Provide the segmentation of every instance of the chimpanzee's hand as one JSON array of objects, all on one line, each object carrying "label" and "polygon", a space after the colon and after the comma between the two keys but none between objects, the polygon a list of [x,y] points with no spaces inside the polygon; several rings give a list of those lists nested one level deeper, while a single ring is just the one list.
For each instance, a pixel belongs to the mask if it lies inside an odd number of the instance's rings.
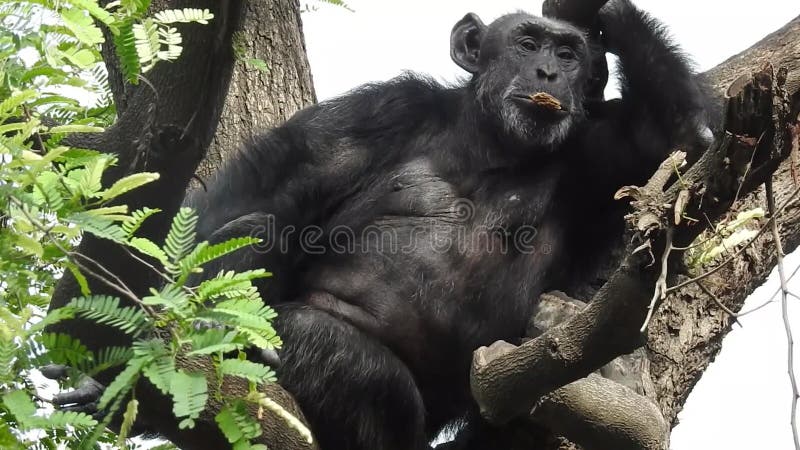
[{"label": "chimpanzee's hand", "polygon": [[[97,416],[99,412],[97,408],[98,402],[103,393],[105,386],[90,377],[83,375],[80,380],[77,388],[71,391],[57,394],[54,396],[52,402],[59,410],[79,412]],[[47,378],[60,381],[66,379],[68,374],[68,367],[61,365],[47,365],[40,369],[41,373]]]},{"label": "chimpanzee's hand", "polygon": [[602,38],[605,49],[611,53],[617,54],[619,50],[619,46],[626,39],[630,39],[630,31],[629,26],[633,23],[639,21],[640,12],[630,0],[609,0],[600,10],[598,14],[599,23],[602,34]]}]

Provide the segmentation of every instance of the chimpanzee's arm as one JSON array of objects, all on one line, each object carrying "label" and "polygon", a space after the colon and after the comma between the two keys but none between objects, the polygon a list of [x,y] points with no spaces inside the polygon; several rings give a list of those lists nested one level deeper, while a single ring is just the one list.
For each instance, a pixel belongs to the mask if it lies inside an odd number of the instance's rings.
[{"label": "chimpanzee's arm", "polygon": [[635,7],[629,0],[612,0],[599,12],[599,20],[606,49],[619,57],[621,100],[613,100],[606,103],[603,116],[589,120],[584,138],[582,155],[592,160],[592,167],[606,173],[616,173],[629,179],[617,180],[628,183],[639,181],[655,169],[668,153],[678,148],[690,151],[704,147],[710,138],[706,109],[707,97],[705,90],[678,47],[671,42],[665,29],[660,23]]}]

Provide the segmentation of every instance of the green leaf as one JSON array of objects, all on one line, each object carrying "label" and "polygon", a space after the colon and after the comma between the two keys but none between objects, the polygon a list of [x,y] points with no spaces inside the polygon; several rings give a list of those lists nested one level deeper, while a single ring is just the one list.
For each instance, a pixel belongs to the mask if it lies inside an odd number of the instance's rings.
[{"label": "green leaf", "polygon": [[9,97],[1,102],[0,103],[0,116],[4,119],[8,117],[8,113],[14,111],[23,104],[29,101],[36,99],[39,95],[38,91],[30,89],[32,90],[26,90],[14,93]]},{"label": "green leaf", "polygon": [[139,23],[133,24],[132,31],[135,38],[135,46],[139,61],[142,65],[142,72],[147,72],[158,60],[157,56],[160,46],[157,23],[150,19],[146,19]]},{"label": "green leaf", "polygon": [[192,351],[187,355],[209,355],[217,353],[224,353],[242,349],[244,347],[243,343],[236,340],[237,334],[235,331],[230,331],[218,328],[211,328],[198,333],[191,335],[192,347]]},{"label": "green leaf", "polygon": [[153,209],[145,207],[145,208],[133,212],[130,218],[126,219],[122,224],[122,228],[129,237],[132,237],[134,233],[138,230],[146,219],[155,214],[161,211],[160,209]]},{"label": "green leaf", "polygon": [[91,416],[85,413],[70,411],[55,411],[46,417],[35,417],[37,423],[37,428],[42,428],[46,429],[51,428],[63,430],[67,431],[71,431],[75,429],[82,430],[90,429],[97,426],[98,422]]},{"label": "green leaf", "polygon": [[92,234],[100,238],[107,239],[122,244],[126,244],[126,234],[121,227],[110,220],[102,216],[94,216],[85,212],[78,212],[67,217],[68,221],[76,225],[84,231]]},{"label": "green leaf", "polygon": [[165,394],[169,393],[170,386],[172,378],[176,375],[177,371],[173,360],[169,355],[158,357],[151,363],[144,367],[143,371],[144,375],[148,378],[155,387]]},{"label": "green leaf", "polygon": [[78,369],[87,368],[94,359],[92,354],[88,350],[79,340],[75,339],[68,335],[57,333],[44,333],[38,336],[38,340],[46,351],[44,357],[44,361],[48,363],[63,364]]},{"label": "green leaf", "polygon": [[272,274],[262,269],[250,270],[252,271],[236,272],[232,271],[222,272],[213,278],[205,280],[197,287],[197,296],[203,301],[210,300],[216,297],[223,296],[228,298],[232,298],[241,296],[247,292],[253,287],[251,281],[256,279],[269,277]]},{"label": "green leaf", "polygon": [[138,84],[138,77],[141,71],[141,65],[136,46],[136,38],[133,31],[133,25],[134,23],[132,19],[127,19],[119,24],[119,33],[114,37],[115,49],[120,63],[120,67],[126,80],[134,85]]},{"label": "green leaf", "polygon": [[72,48],[67,51],[60,52],[66,58],[74,65],[82,69],[88,69],[98,62],[98,59],[94,51],[87,49],[80,49]]},{"label": "green leaf", "polygon": [[271,383],[277,381],[275,372],[268,367],[264,365],[247,360],[233,359],[224,359],[220,365],[221,372],[226,375],[244,378],[255,383]]},{"label": "green leaf", "polygon": [[191,420],[197,419],[204,409],[208,398],[207,387],[207,383],[205,377],[201,374],[192,373],[190,374],[183,371],[178,371],[172,378],[170,386],[170,393],[173,399],[173,412],[177,418],[189,418],[190,422],[185,423],[184,426],[190,425]]},{"label": "green leaf", "polygon": [[37,257],[41,257],[44,251],[42,246],[40,242],[27,235],[23,234],[11,234],[15,242],[16,246],[23,250],[26,253]]},{"label": "green leaf", "polygon": [[3,395],[2,399],[5,406],[19,422],[21,428],[26,429],[26,419],[34,416],[36,412],[36,406],[28,393],[22,390],[14,390]]},{"label": "green leaf", "polygon": [[129,347],[112,346],[114,347],[104,347],[97,352],[94,363],[87,375],[91,376],[111,368],[127,364],[127,363],[134,355],[133,349]]},{"label": "green leaf", "polygon": [[65,261],[64,263],[67,268],[70,272],[78,284],[80,288],[82,295],[86,296],[90,295],[91,291],[89,286],[88,281],[84,275],[80,271],[77,265],[69,261]]},{"label": "green leaf", "polygon": [[106,201],[117,197],[129,191],[159,179],[160,175],[158,173],[145,172],[141,173],[138,173],[127,176],[115,182],[109,189],[99,192],[98,194],[102,200]]},{"label": "green leaf", "polygon": [[60,14],[65,26],[70,30],[77,39],[87,46],[93,46],[98,45],[104,42],[102,32],[95,24],[91,16],[86,14],[84,10],[76,8],[60,9]]},{"label": "green leaf", "polygon": [[182,317],[184,317],[191,313],[191,305],[190,298],[186,292],[179,286],[174,284],[168,284],[163,287],[161,291],[151,290],[152,295],[144,297],[142,301],[145,305],[158,306],[162,306]]},{"label": "green leaf", "polygon": [[99,324],[112,326],[134,337],[150,329],[150,324],[146,315],[138,307],[128,306],[120,307],[120,298],[108,296],[91,296],[87,297],[81,297],[73,299],[67,306],[73,309],[78,316],[93,320]]},{"label": "green leaf", "polygon": [[134,237],[129,241],[129,245],[144,254],[158,260],[163,264],[168,263],[168,258],[165,252],[153,242],[144,238]]},{"label": "green leaf", "polygon": [[120,0],[120,4],[123,9],[127,11],[133,16],[138,16],[146,13],[150,5],[150,0]]},{"label": "green leaf", "polygon": [[52,127],[48,131],[53,134],[60,133],[99,133],[105,131],[104,128],[85,125],[75,124],[70,124],[68,125],[64,125]]},{"label": "green leaf", "polygon": [[196,233],[196,227],[198,220],[198,216],[192,208],[182,207],[174,218],[165,241],[164,249],[173,264],[177,264],[191,251],[195,241]]},{"label": "green leaf", "polygon": [[126,440],[130,432],[138,414],[138,402],[135,398],[131,398],[123,414],[123,419],[117,439],[117,446],[120,448],[126,448]]},{"label": "green leaf", "polygon": [[257,238],[247,237],[241,237],[239,238],[234,238],[218,244],[209,245],[205,242],[201,243],[191,252],[185,257],[180,260],[179,265],[183,279],[189,274],[206,263],[219,258],[243,248],[259,243],[261,240]]},{"label": "green leaf", "polygon": [[[215,418],[215,420],[229,443],[234,444],[232,448],[238,448],[237,443],[247,444],[249,440],[254,439],[261,435],[262,431],[259,424],[252,415],[248,412],[246,402],[239,400],[232,404],[224,405]],[[251,448],[249,444],[247,448]]]},{"label": "green leaf", "polygon": [[249,58],[244,62],[247,66],[265,73],[269,73],[269,67],[267,63],[263,59],[255,58]]},{"label": "green leaf", "polygon": [[150,361],[144,358],[135,358],[130,360],[123,371],[118,374],[115,378],[106,388],[98,402],[98,409],[103,411],[110,402],[118,398],[127,394],[133,387],[136,383],[141,373],[142,368]]},{"label": "green leaf", "polygon": [[96,0],[68,0],[68,2],[86,11],[93,17],[105,25],[108,26],[112,33],[118,33],[115,25],[116,19],[107,11],[100,6]]},{"label": "green leaf", "polygon": [[154,20],[162,24],[183,23],[188,23],[193,22],[203,24],[207,24],[210,20],[214,18],[214,14],[208,9],[186,8],[181,9],[174,9],[157,12],[154,16]]}]

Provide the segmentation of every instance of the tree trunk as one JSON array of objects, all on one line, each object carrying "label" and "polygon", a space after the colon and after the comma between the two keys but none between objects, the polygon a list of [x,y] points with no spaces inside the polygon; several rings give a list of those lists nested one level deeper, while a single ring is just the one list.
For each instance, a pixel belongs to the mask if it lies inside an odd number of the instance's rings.
[{"label": "tree trunk", "polygon": [[[236,148],[259,132],[281,123],[291,117],[294,113],[316,101],[312,78],[306,54],[298,0],[245,1],[243,22],[233,36],[233,45],[239,56],[235,62],[233,74],[215,136],[206,157],[197,172],[202,178],[209,175],[222,160],[226,152]],[[257,69],[247,62],[253,58],[259,59],[266,63],[266,69]]]}]

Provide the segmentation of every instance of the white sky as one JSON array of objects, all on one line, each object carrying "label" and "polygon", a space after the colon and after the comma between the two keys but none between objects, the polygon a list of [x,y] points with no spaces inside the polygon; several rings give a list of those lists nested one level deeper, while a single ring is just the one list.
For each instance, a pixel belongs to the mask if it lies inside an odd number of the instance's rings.
[{"label": "white sky", "polygon": [[[453,81],[466,74],[449,59],[449,34],[453,24],[468,12],[477,12],[486,23],[501,14],[521,9],[539,14],[541,2],[490,1],[348,0],[355,12],[324,5],[304,16],[306,42],[317,92],[320,100],[342,93],[365,82],[385,80],[409,70],[428,74],[445,81]],[[746,450],[755,449],[783,450],[793,448],[789,422],[791,394],[786,373],[786,344],[778,302],[742,319],[745,328],[734,330],[725,340],[722,352],[695,389],[680,416],[681,423],[672,434],[672,450],[714,449]],[[800,3],[796,0],[674,0],[670,1],[638,0],[636,4],[668,24],[676,41],[692,56],[700,71],[709,68],[747,47],[800,14]],[[748,301],[745,310],[761,303],[776,289],[774,279],[768,288],[760,288]],[[792,313],[796,336],[800,336],[800,314],[793,308]],[[789,270],[800,263],[800,255],[793,255]],[[800,293],[800,280],[791,285]]]}]

